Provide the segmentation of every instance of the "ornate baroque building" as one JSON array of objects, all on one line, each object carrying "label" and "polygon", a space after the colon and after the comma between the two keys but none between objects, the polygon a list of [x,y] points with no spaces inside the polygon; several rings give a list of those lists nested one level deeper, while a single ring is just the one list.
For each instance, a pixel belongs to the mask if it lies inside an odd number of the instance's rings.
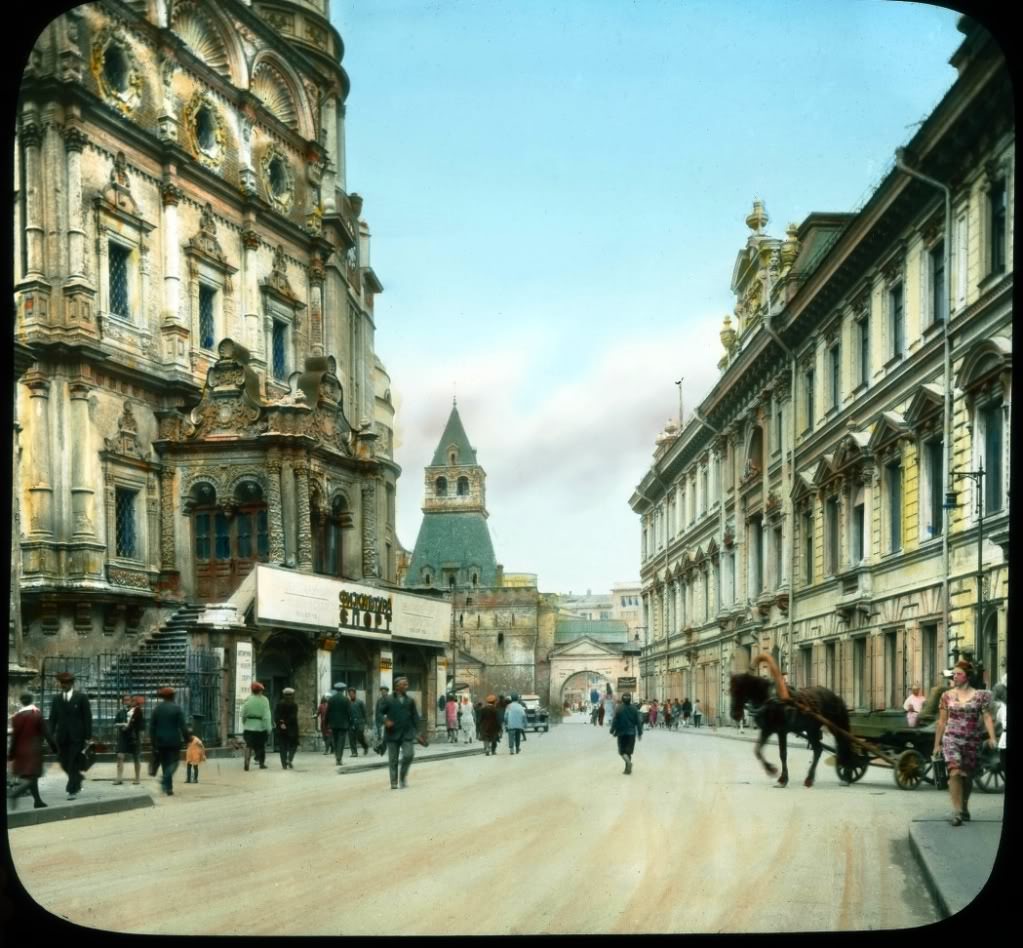
[{"label": "ornate baroque building", "polygon": [[[234,642],[249,642],[254,650],[251,674],[296,686],[309,702],[322,681],[325,643],[312,636],[240,626],[221,609],[257,563],[379,586],[396,581],[395,492],[399,470],[393,461],[390,381],[374,350],[374,297],[383,289],[369,262],[369,233],[359,196],[346,190],[344,129],[349,79],[341,65],[343,42],[329,21],[328,0],[137,0],[97,0],[54,19],[34,44],[21,87],[15,143],[15,343],[17,352],[15,482],[15,631],[9,665],[30,678],[49,657],[86,657],[138,648],[176,613],[190,645],[219,649],[227,691],[237,684]],[[373,687],[382,661],[379,645],[345,642],[343,664]]]},{"label": "ornate baroque building", "polygon": [[679,430],[670,425],[658,438],[653,462],[629,502],[642,522],[641,571],[645,636],[640,690],[649,695],[700,698],[708,715],[726,719],[728,674],[748,669],[752,654],[771,651],[795,684],[829,686],[854,708],[899,708],[912,683],[928,686],[963,651],[983,661],[989,683],[1004,672],[1007,641],[1008,541],[1013,282],[1014,132],[1012,85],[1001,52],[983,28],[962,17],[963,42],[950,61],[959,76],[861,210],[852,214],[813,214],[778,239],[767,234],[768,214],[758,200],[747,220],[750,232],[732,271],[735,313],[724,318],[720,380]]}]

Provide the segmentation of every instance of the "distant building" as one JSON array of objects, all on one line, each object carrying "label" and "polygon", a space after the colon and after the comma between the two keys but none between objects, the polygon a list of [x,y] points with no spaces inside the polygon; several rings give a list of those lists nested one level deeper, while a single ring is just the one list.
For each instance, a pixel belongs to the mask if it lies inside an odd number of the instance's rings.
[{"label": "distant building", "polygon": [[403,584],[409,590],[437,590],[449,595],[454,607],[453,641],[457,649],[448,672],[453,687],[468,686],[476,696],[512,692],[545,694],[549,675],[546,656],[553,644],[555,623],[554,599],[539,593],[535,573],[506,574],[496,558],[487,522],[485,473],[468,439],[457,408],[454,404],[430,464],[425,470],[425,492],[422,521]]}]

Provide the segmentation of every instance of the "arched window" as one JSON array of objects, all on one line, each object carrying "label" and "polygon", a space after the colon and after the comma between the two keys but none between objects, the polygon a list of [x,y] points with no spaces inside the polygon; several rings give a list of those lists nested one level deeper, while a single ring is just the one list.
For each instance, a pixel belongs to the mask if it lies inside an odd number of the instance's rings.
[{"label": "arched window", "polygon": [[268,562],[269,552],[267,509],[261,486],[254,479],[239,481],[230,500],[220,501],[212,484],[201,482],[192,487],[188,502],[193,524],[194,565],[197,599],[206,602],[218,602],[227,599],[257,562]]},{"label": "arched window", "polygon": [[437,497],[447,497],[447,479],[442,476],[436,479],[435,484],[435,492]]},{"label": "arched window", "polygon": [[469,495],[469,481],[467,477],[462,476],[457,479],[457,495],[461,497],[465,497]]}]

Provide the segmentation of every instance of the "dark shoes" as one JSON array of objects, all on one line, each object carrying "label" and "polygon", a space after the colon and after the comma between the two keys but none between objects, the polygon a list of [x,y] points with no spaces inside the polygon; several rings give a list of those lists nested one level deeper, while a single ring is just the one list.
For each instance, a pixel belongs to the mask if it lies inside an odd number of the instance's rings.
[{"label": "dark shoes", "polygon": [[48,805],[40,800],[34,803],[34,808],[46,808]]},{"label": "dark shoes", "polygon": [[950,823],[953,827],[957,827],[962,825],[963,821],[962,814],[960,813],[954,813],[950,819]]},{"label": "dark shoes", "polygon": [[971,818],[969,811],[964,807],[960,814],[961,820],[964,822],[970,822]]}]

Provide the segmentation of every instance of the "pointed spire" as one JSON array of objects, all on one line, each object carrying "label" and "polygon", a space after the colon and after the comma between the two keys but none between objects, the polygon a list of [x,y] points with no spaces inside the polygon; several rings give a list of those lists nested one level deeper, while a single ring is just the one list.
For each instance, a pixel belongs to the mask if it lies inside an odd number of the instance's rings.
[{"label": "pointed spire", "polygon": [[430,466],[450,466],[449,450],[453,450],[457,453],[455,463],[459,465],[477,465],[476,453],[469,442],[457,410],[457,404],[453,401],[452,411],[439,441],[432,461]]}]

